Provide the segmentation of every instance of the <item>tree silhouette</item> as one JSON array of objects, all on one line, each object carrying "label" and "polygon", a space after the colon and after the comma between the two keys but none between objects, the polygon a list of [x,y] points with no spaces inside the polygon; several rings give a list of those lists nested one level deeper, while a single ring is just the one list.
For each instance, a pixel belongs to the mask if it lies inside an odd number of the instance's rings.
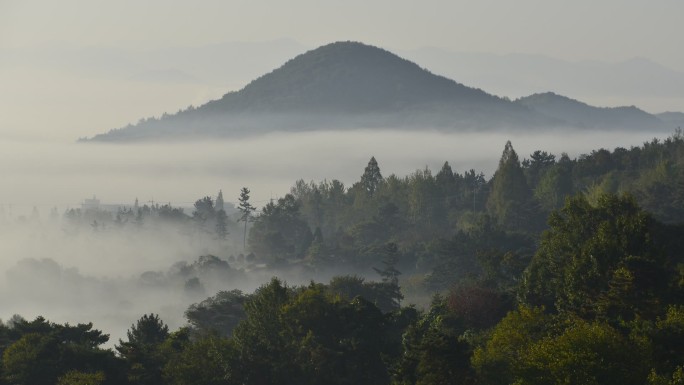
[{"label": "tree silhouette", "polygon": [[252,213],[257,209],[249,202],[250,196],[249,197],[250,191],[246,186],[241,189],[239,200],[238,209],[241,213],[241,215],[237,222],[244,221],[243,246],[243,250],[247,249],[246,248],[246,242],[247,226],[248,222],[252,222],[253,218]]},{"label": "tree silhouette", "polygon": [[366,192],[372,197],[383,179],[377,162],[375,158],[371,157],[370,161],[364,171],[364,173],[361,177],[361,184]]},{"label": "tree silhouette", "polygon": [[169,337],[169,329],[157,315],[152,314],[142,316],[127,332],[127,341],[119,340],[119,344],[115,346],[116,349],[129,366],[128,376],[131,383],[149,385],[162,384],[162,368],[165,361],[160,350],[160,346]]},{"label": "tree silhouette", "polygon": [[511,142],[507,141],[499,163],[498,168],[493,177],[491,184],[492,185],[490,194],[487,204],[487,208],[491,215],[496,219],[499,224],[509,228],[519,228],[530,224],[526,222],[530,219],[531,199],[532,195],[527,183],[517,154],[513,148]]},{"label": "tree silhouette", "polygon": [[222,192],[222,190],[220,190],[216,199],[215,204],[215,208],[217,211],[224,210],[224,200]]}]

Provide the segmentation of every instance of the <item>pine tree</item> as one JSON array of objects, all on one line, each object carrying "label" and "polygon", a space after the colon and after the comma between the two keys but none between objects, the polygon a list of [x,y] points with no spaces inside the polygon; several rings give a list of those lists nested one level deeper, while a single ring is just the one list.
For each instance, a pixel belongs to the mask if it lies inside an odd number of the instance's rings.
[{"label": "pine tree", "polygon": [[435,178],[437,182],[440,186],[448,186],[455,182],[455,177],[451,167],[447,160],[444,164],[441,170],[437,174]]},{"label": "pine tree", "polygon": [[371,157],[370,161],[364,171],[364,173],[361,177],[361,184],[366,192],[372,197],[383,179],[377,162],[375,158]]},{"label": "pine tree", "polygon": [[520,228],[520,226],[527,227],[531,218],[530,211],[532,204],[532,196],[529,188],[518,157],[510,141],[507,141],[499,163],[499,166],[492,179],[491,190],[487,204],[487,208],[489,212],[497,221],[501,225],[511,228]]},{"label": "pine tree", "polygon": [[246,186],[241,189],[239,200],[238,209],[241,213],[241,217],[237,220],[244,222],[243,246],[243,250],[247,249],[246,248],[246,242],[247,226],[248,222],[252,222],[253,218],[252,213],[257,209],[249,203],[250,195],[249,197],[250,191]]},{"label": "pine tree", "polygon": [[146,314],[135,323],[127,332],[127,341],[119,340],[119,344],[114,347],[128,366],[128,375],[130,383],[150,385],[162,384],[162,368],[164,364],[164,358],[160,348],[169,335],[169,327],[155,314]]},{"label": "pine tree", "polygon": [[216,233],[219,239],[225,240],[228,234],[227,225],[227,216],[224,210],[222,208],[216,212]]},{"label": "pine tree", "polygon": [[223,197],[222,190],[220,190],[217,197],[215,201],[215,210],[218,211],[224,210],[224,201]]}]

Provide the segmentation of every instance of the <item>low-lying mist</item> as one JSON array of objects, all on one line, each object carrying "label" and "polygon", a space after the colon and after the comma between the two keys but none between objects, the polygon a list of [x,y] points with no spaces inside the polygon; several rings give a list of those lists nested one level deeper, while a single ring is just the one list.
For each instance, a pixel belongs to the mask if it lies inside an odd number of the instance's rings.
[{"label": "low-lying mist", "polygon": [[[186,232],[175,226],[104,228],[94,225],[72,228],[63,216],[67,209],[80,207],[82,201],[95,195],[104,203],[132,206],[137,197],[141,204],[167,204],[185,208],[185,214],[191,215],[193,202],[205,196],[215,196],[222,189],[226,202],[235,202],[243,185],[252,189],[252,204],[259,207],[287,193],[296,180],[315,181],[338,179],[348,187],[358,181],[370,157],[375,155],[384,176],[395,174],[403,176],[426,167],[436,172],[446,160],[459,173],[473,168],[491,178],[506,141],[510,139],[522,160],[535,150],[544,150],[557,155],[566,151],[572,158],[595,149],[636,146],[655,137],[663,138],[671,133],[556,131],[547,134],[495,133],[444,134],[427,130],[422,132],[358,130],[278,134],[235,140],[191,142],[124,144],[67,143],[0,140],[0,253],[0,318],[6,320],[15,313],[30,319],[40,314],[55,322],[91,322],[117,340],[144,313],[156,312],[173,328],[184,324],[183,313],[187,306],[221,290],[238,288],[249,292],[266,281],[270,275],[279,274],[293,284],[327,280],[333,271],[321,276],[309,271],[280,272],[249,268],[239,256],[242,251],[242,228],[235,223],[235,216],[229,216],[231,234],[225,241]],[[374,272],[356,272],[371,277]],[[199,257],[213,254],[217,259]]]},{"label": "low-lying mist", "polygon": [[357,181],[370,157],[375,155],[385,176],[393,173],[402,176],[426,166],[433,170],[439,169],[444,161],[449,161],[455,171],[474,169],[490,176],[496,168],[505,142],[510,139],[522,159],[535,150],[544,150],[558,155],[565,151],[572,157],[604,147],[608,149],[638,145],[655,137],[666,137],[671,132],[596,132],[571,130],[565,131],[555,130],[547,134],[531,133],[478,133],[448,134],[427,130],[419,132],[380,130],[344,131],[273,134],[244,139],[191,142],[118,144],[74,143],[0,140],[0,173],[5,181],[0,192],[0,204],[8,210],[10,205],[16,215],[29,213],[35,205],[42,212],[56,206],[61,209],[78,206],[83,199],[95,195],[104,202],[132,204],[136,197],[142,202],[153,201],[188,207],[198,198],[223,190],[227,201],[236,201],[241,187],[248,186],[257,205],[285,193],[297,179],[312,180],[337,179],[349,185]]}]

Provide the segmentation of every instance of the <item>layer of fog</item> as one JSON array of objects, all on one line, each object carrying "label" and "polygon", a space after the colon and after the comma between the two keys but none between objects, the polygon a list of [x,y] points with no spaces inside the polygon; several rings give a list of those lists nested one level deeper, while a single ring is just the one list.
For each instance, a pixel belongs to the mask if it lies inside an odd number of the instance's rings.
[{"label": "layer of fog", "polygon": [[[161,227],[144,231],[88,228],[72,231],[61,218],[67,208],[78,208],[83,199],[96,195],[104,203],[132,206],[137,197],[142,205],[153,201],[185,207],[188,215],[194,201],[222,190],[226,201],[236,202],[241,187],[246,186],[252,190],[252,202],[258,206],[287,193],[296,180],[314,181],[340,179],[347,187],[358,181],[370,157],[375,156],[384,175],[396,174],[402,177],[426,166],[435,172],[448,160],[457,173],[472,169],[492,176],[506,141],[511,140],[521,159],[539,148],[558,155],[566,151],[572,158],[595,149],[637,146],[656,137],[664,138],[670,133],[602,133],[559,131],[542,134],[487,133],[447,134],[430,131],[415,133],[400,131],[362,131],[276,134],[239,140],[151,144],[106,144],[21,141],[0,141],[0,174],[3,180],[0,196],[0,319],[6,319],[16,313],[28,318],[42,315],[55,322],[91,322],[116,338],[124,335],[127,328],[144,313],[155,312],[174,328],[183,325],[183,312],[188,306],[222,289],[240,288],[249,291],[266,281],[272,272],[239,272],[240,264],[234,263],[228,277],[200,277],[202,290],[187,290],[187,276],[178,275],[178,263],[195,266],[199,255],[213,254],[226,261],[242,252],[240,227],[233,223],[229,240],[220,242],[184,234],[174,227]],[[328,279],[305,271],[291,271],[284,274],[291,283]]]},{"label": "layer of fog", "polygon": [[655,132],[626,132],[554,131],[547,134],[501,133],[446,134],[427,130],[417,133],[402,131],[346,131],[275,134],[237,140],[168,143],[164,144],[122,144],[66,143],[43,141],[0,141],[0,173],[6,182],[0,191],[0,207],[25,215],[35,206],[42,212],[56,206],[61,210],[79,205],[82,199],[97,195],[103,202],[132,204],[136,197],[142,202],[153,201],[188,207],[197,199],[223,190],[227,201],[236,201],[241,187],[248,186],[252,191],[252,199],[259,205],[286,192],[297,179],[311,180],[338,179],[348,185],[358,180],[369,158],[374,155],[378,160],[384,175],[395,174],[402,176],[426,166],[437,171],[445,161],[449,161],[453,168],[461,172],[472,169],[491,175],[497,166],[505,142],[510,139],[522,159],[539,149],[558,154],[565,151],[572,157],[601,148],[638,146],[655,137],[665,138],[671,133]]}]

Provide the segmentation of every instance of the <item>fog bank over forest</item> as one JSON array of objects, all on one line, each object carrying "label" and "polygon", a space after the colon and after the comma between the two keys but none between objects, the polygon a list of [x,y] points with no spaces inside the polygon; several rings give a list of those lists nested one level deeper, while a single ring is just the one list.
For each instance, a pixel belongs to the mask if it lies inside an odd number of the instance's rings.
[{"label": "fog bank over forest", "polygon": [[[6,182],[0,196],[0,277],[0,302],[4,304],[0,318],[6,320],[16,313],[30,319],[40,314],[55,322],[81,322],[87,319],[111,335],[114,343],[141,314],[156,312],[173,328],[184,325],[183,312],[187,306],[221,290],[241,289],[249,292],[275,274],[294,284],[328,280],[336,272],[316,273],[304,271],[239,271],[240,262],[233,262],[228,269],[221,261],[199,258],[205,255],[215,255],[224,262],[242,252],[242,229],[229,212],[228,239],[221,241],[171,226],[158,226],[142,231],[84,224],[78,230],[69,226],[63,217],[66,210],[79,207],[82,201],[95,195],[104,202],[132,206],[137,197],[141,204],[170,204],[175,207],[185,207],[185,214],[192,215],[192,203],[205,196],[214,196],[222,189],[226,202],[235,202],[243,185],[251,188],[253,204],[261,208],[271,198],[283,197],[298,179],[318,181],[338,179],[348,187],[358,181],[370,157],[375,155],[384,176],[395,174],[401,177],[426,167],[436,173],[447,160],[458,173],[473,169],[490,177],[497,166],[505,142],[510,139],[522,159],[539,149],[558,155],[565,151],[573,158],[596,149],[637,146],[655,137],[663,138],[671,133],[626,133],[554,132],[524,135],[501,133],[446,134],[430,131],[419,132],[359,130],[280,134],[230,141],[113,145],[0,140],[0,170]],[[195,287],[187,283],[194,277],[199,277],[202,285]],[[374,271],[350,272],[374,278]]]},{"label": "fog bank over forest", "polygon": [[672,132],[601,132],[553,130],[547,133],[477,133],[449,134],[431,131],[415,132],[383,130],[356,130],[277,134],[229,141],[184,142],[153,144],[145,143],[112,145],[32,141],[0,140],[0,171],[8,182],[0,194],[0,206],[16,215],[28,215],[34,206],[45,213],[56,206],[61,212],[70,207],[77,207],[83,199],[96,195],[104,203],[132,204],[136,197],[142,202],[171,203],[175,206],[189,207],[202,196],[214,194],[222,188],[228,202],[235,201],[241,187],[248,186],[252,192],[252,198],[257,206],[286,193],[296,180],[315,181],[337,179],[349,186],[358,180],[369,158],[375,155],[384,175],[396,174],[403,176],[426,166],[435,171],[447,160],[455,170],[464,171],[474,169],[490,177],[496,167],[505,142],[510,139],[523,159],[536,150],[543,150],[558,155],[565,151],[572,157],[604,147],[608,148],[637,146],[655,137],[664,138]]}]

